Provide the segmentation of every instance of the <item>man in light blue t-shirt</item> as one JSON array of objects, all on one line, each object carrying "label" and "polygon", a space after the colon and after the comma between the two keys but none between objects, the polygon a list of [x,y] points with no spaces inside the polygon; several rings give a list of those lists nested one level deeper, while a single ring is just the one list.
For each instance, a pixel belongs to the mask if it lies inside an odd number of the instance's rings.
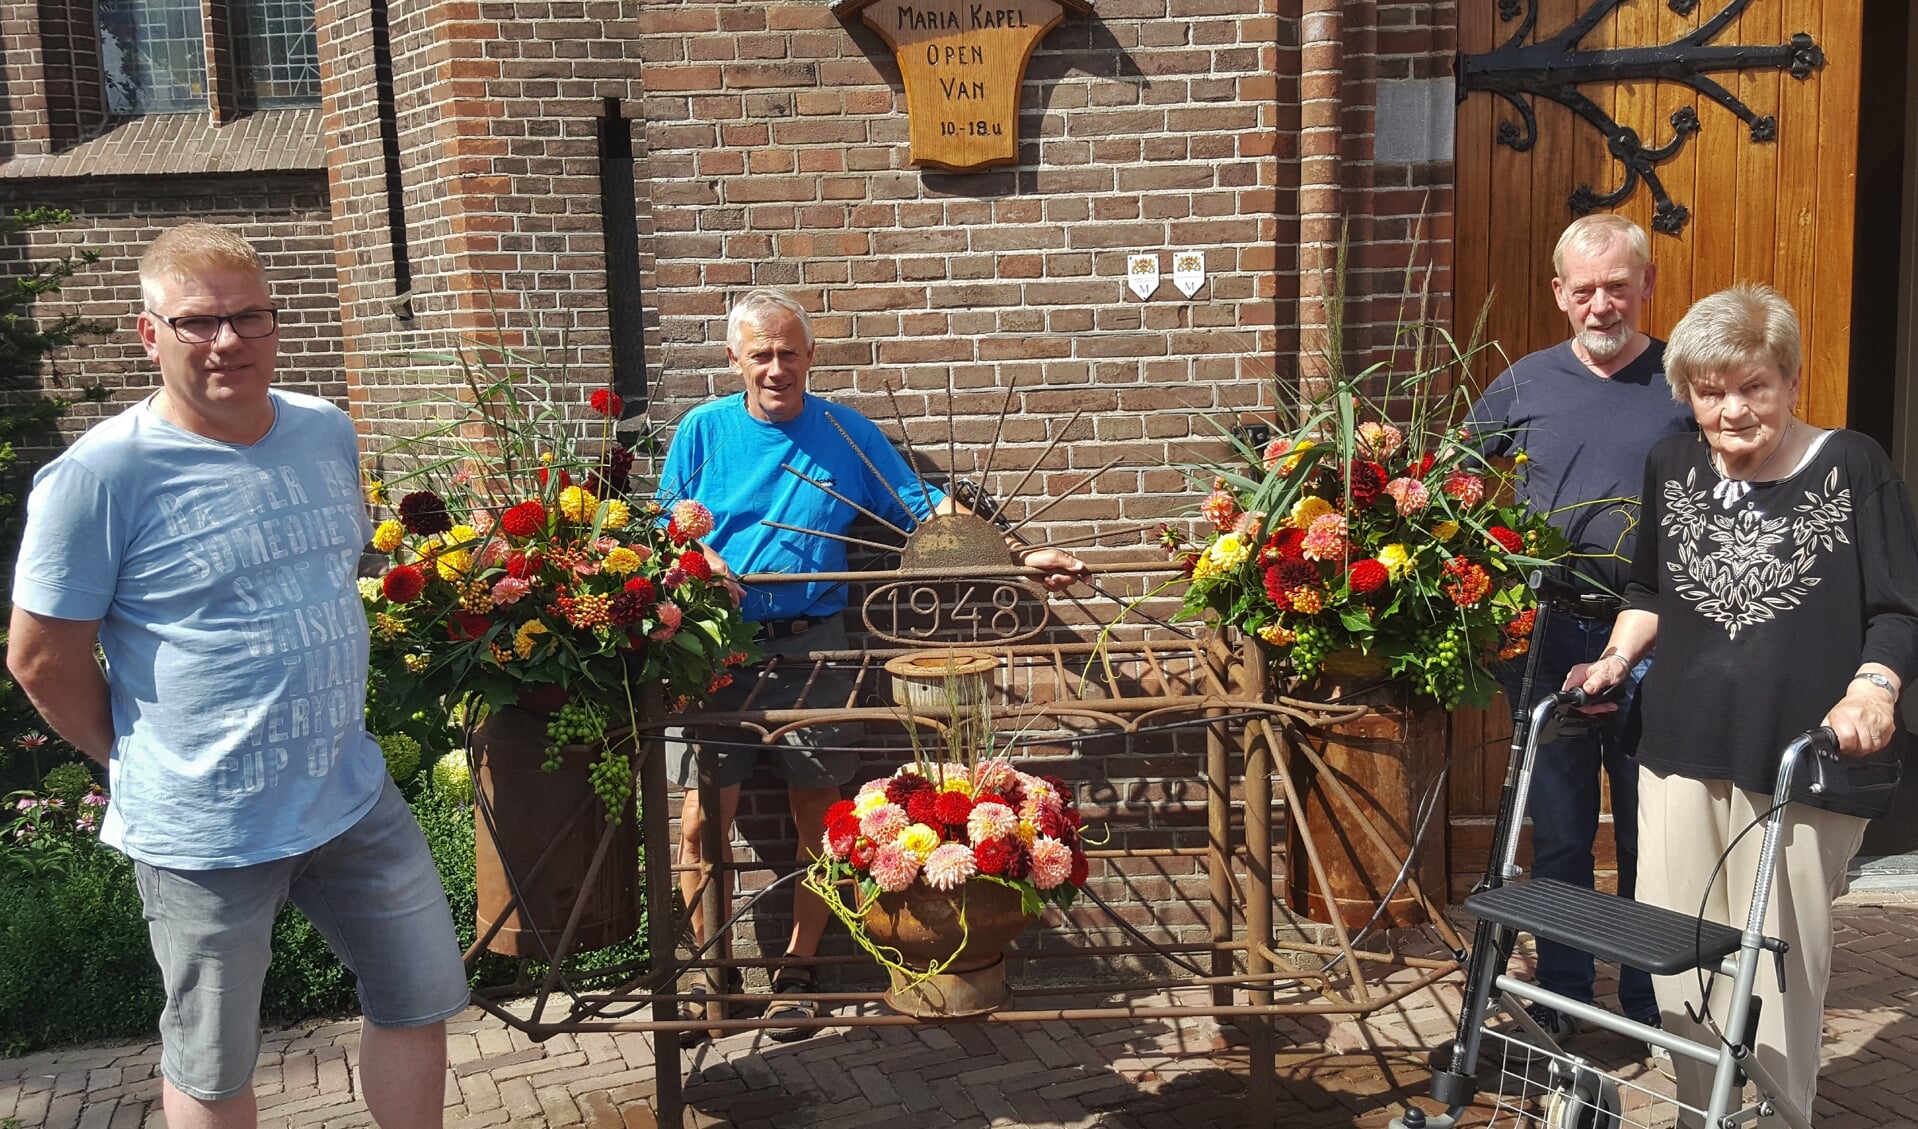
[{"label": "man in light blue t-shirt", "polygon": [[[727,319],[727,355],[745,390],[688,411],[673,437],[661,478],[661,500],[695,499],[711,509],[715,527],[701,542],[717,576],[730,582],[747,618],[761,624],[761,645],[770,657],[847,647],[841,615],[849,600],[844,583],[783,582],[747,591],[730,578],[744,574],[842,572],[847,567],[846,534],[863,509],[907,530],[934,512],[963,512],[957,502],[923,483],[879,429],[856,410],[812,396],[806,387],[816,348],[810,320],[799,302],[776,290],[754,289],[737,299]],[[831,747],[844,728],[823,726],[788,731],[785,743],[761,749],[712,742],[707,751],[709,778],[716,791],[723,852],[743,785],[763,759],[787,783],[802,865],[824,836],[824,815],[860,767],[856,750]],[[782,967],[772,976],[771,1037],[782,1042],[805,1037],[817,1028],[777,1022],[816,1017],[811,964],[830,912],[816,896],[802,889],[794,893],[794,923]],[[775,663],[714,699],[713,710],[737,709],[750,691],[755,709],[792,708],[803,692],[810,702],[846,701],[853,686],[808,681]],[[685,789],[680,834],[681,891],[689,906],[704,880],[694,867],[704,859],[705,818],[699,795],[699,762],[692,745],[669,749],[669,775]],[[1063,550],[1010,545],[1015,561],[1049,572],[1043,582],[1053,591],[1069,587],[1086,571],[1082,561]],[[689,1019],[706,1017],[697,1000],[686,1009]],[[703,940],[702,917],[692,913],[694,936]]]},{"label": "man in light blue t-shirt", "polygon": [[286,900],[301,908],[356,976],[365,1019],[361,1070],[368,1108],[386,1129],[441,1126],[447,1019],[467,1004],[464,970],[445,897],[425,843],[363,722],[369,638],[354,577],[371,529],[359,484],[357,436],[347,415],[324,400],[273,390],[279,320],[258,255],[240,236],[214,225],[179,225],[156,239],[141,260],[140,341],[162,376],[156,393],[92,429],[36,475],[13,590],[8,667],[51,727],[108,770],[111,799],[100,837],[132,858],[166,995],[161,1021],[164,1111],[173,1129],[256,1125],[251,1077],[260,1042],[259,1004],[275,916]]}]

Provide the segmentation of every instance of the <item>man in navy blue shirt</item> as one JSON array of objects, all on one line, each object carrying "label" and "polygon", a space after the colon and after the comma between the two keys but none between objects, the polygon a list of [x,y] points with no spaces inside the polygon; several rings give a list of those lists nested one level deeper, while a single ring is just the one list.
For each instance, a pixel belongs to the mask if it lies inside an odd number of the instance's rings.
[{"label": "man in navy blue shirt", "polygon": [[[1527,455],[1519,499],[1562,529],[1573,547],[1567,566],[1546,582],[1528,690],[1526,659],[1515,660],[1500,672],[1514,715],[1526,715],[1539,696],[1556,691],[1573,665],[1597,660],[1610,633],[1630,565],[1646,454],[1657,440],[1690,427],[1690,412],[1673,399],[1663,371],[1664,344],[1637,328],[1656,279],[1645,231],[1621,215],[1597,214],[1576,219],[1562,234],[1553,254],[1552,292],[1573,329],[1571,339],[1523,357],[1491,383],[1470,413],[1489,456]],[[1593,846],[1599,821],[1601,772],[1610,788],[1619,894],[1632,896],[1637,864],[1636,713],[1632,699],[1649,659],[1626,678],[1626,697],[1617,711],[1600,716],[1585,735],[1562,738],[1539,750],[1527,811],[1533,823],[1533,874],[1590,888],[1594,885]],[[1541,938],[1538,943],[1537,983],[1574,1000],[1592,1001],[1595,973],[1591,954]],[[1622,968],[1618,1001],[1626,1016],[1657,1026],[1659,1010],[1646,972]],[[1544,1005],[1532,1005],[1531,1016],[1556,1040],[1576,1033],[1577,1021]]]}]

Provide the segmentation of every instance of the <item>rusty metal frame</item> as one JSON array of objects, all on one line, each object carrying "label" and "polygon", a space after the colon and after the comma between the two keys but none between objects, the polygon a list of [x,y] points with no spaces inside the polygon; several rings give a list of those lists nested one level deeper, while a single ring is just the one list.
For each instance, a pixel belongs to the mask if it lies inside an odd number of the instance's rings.
[{"label": "rusty metal frame", "polygon": [[[1078,991],[1130,996],[1182,989],[1205,990],[1206,1002],[1190,1005],[1021,1006],[1020,995],[1071,996],[1075,989],[1050,985],[1014,993],[1013,1006],[970,1022],[1211,1017],[1230,1019],[1249,1036],[1249,1106],[1256,1124],[1277,1109],[1274,1017],[1286,1015],[1370,1015],[1456,971],[1465,943],[1414,879],[1407,886],[1451,960],[1362,951],[1334,912],[1331,945],[1275,936],[1273,898],[1250,893],[1272,889],[1285,847],[1273,840],[1271,819],[1244,818],[1235,842],[1232,813],[1271,812],[1276,789],[1291,813],[1302,809],[1285,754],[1295,753],[1313,765],[1353,827],[1377,846],[1386,842],[1374,822],[1301,736],[1304,730],[1363,717],[1367,707],[1308,701],[1273,693],[1255,643],[1233,646],[1216,636],[1170,637],[1162,622],[1144,615],[1145,628],[1114,639],[1113,624],[1099,625],[1095,638],[963,647],[998,654],[1003,672],[1043,672],[1055,692],[1079,682],[1077,694],[1033,699],[1037,676],[1002,678],[1000,686],[1027,691],[991,705],[994,728],[1020,729],[1040,719],[1084,728],[1055,742],[1202,727],[1206,733],[1204,784],[1208,834],[1206,847],[1090,849],[1092,859],[1191,856],[1207,860],[1209,942],[1093,944],[1067,951],[1008,952],[1012,959],[1190,954],[1210,958],[1210,974],[1091,986]],[[563,1033],[640,1031],[655,1034],[656,1113],[662,1127],[683,1125],[679,1032],[699,1028],[728,1033],[769,1027],[761,1017],[730,1018],[725,1009],[755,998],[727,993],[726,969],[779,964],[779,958],[716,957],[681,960],[675,951],[683,933],[672,904],[678,871],[671,838],[663,733],[675,727],[729,728],[768,744],[794,728],[852,721],[945,725],[948,711],[804,702],[797,709],[691,713],[644,719],[634,733],[651,965],[567,975],[572,920],[543,978],[474,992],[479,1007],[537,1040]],[[877,1002],[882,992],[797,992],[839,1012],[778,1025],[815,1028],[887,1026],[925,1022],[898,1014],[846,1014],[845,1006]],[[1033,569],[960,565],[931,578],[922,570],[813,575],[803,578],[877,584],[986,577],[1032,577]],[[818,674],[838,666],[865,680],[883,677],[886,658],[934,648],[923,645],[882,650],[818,651],[804,657]],[[699,907],[708,938],[720,938],[746,911],[727,921],[719,871],[767,868],[707,861],[701,867]],[[707,977],[708,1019],[680,1019],[678,978],[696,969]],[[1316,886],[1330,904],[1333,890],[1317,846],[1302,821],[1296,830]],[[1169,565],[1156,562],[1099,568],[1104,577],[1168,572]],[[1415,979],[1385,988],[1369,972],[1416,969]],[[865,955],[814,957],[816,966],[871,964]],[[1242,755],[1242,800],[1233,804],[1232,752]],[[718,837],[716,789],[707,788],[708,834]],[[490,939],[482,936],[466,954],[470,967]],[[1265,1003],[1238,1001],[1247,991],[1272,993]],[[1246,889],[1234,884],[1234,861],[1246,867]],[[709,861],[723,857],[715,840],[704,853]],[[1142,693],[1141,683],[1181,692]],[[796,577],[745,577],[748,584]],[[1137,607],[1128,601],[1115,622]]]}]

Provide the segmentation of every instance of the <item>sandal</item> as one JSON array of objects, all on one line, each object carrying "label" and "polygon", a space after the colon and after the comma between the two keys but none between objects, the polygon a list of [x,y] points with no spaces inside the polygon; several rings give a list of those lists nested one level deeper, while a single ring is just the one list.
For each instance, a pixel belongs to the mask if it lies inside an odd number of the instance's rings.
[{"label": "sandal", "polygon": [[[718,1029],[690,1028],[678,1031],[678,1041],[681,1047],[691,1047],[722,1034]],[[703,999],[690,999],[681,1001],[678,1014],[682,1020],[697,1021],[706,1019],[708,1015],[707,1001]],[[727,994],[736,996],[744,993],[744,982],[742,970],[730,967],[726,972]],[[709,992],[703,972],[694,972],[695,982],[687,988],[685,994],[696,997],[705,997]]]},{"label": "sandal", "polygon": [[806,966],[790,966],[783,969],[774,977],[771,988],[773,998],[765,1013],[767,1035],[776,1042],[794,1042],[807,1039],[820,1029],[812,1026],[782,1026],[779,1022],[816,1018],[822,1011],[819,1000],[796,998],[796,994],[812,993],[817,990],[813,969]]}]

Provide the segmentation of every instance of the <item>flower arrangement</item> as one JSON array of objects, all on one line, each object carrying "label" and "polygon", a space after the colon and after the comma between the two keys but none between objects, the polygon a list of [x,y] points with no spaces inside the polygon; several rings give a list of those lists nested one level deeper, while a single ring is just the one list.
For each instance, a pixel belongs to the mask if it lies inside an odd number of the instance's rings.
[{"label": "flower arrangement", "polygon": [[803,881],[834,911],[860,945],[886,967],[917,981],[941,973],[959,951],[923,970],[906,966],[898,953],[872,941],[863,922],[867,911],[882,895],[904,893],[916,885],[956,896],[973,880],[996,883],[1017,891],[1025,917],[1037,917],[1048,903],[1068,909],[1089,876],[1083,825],[1070,785],[1056,776],[1029,774],[994,752],[995,741],[984,693],[970,693],[949,670],[945,690],[949,719],[939,751],[921,747],[916,720],[906,718],[914,758],[887,777],[866,782],[852,800],[841,800],[826,811],[824,839]]},{"label": "flower arrangement", "polygon": [[1469,429],[1447,423],[1465,407],[1461,397],[1430,397],[1431,372],[1411,376],[1396,390],[1412,421],[1402,428],[1359,392],[1368,373],[1335,384],[1260,449],[1234,438],[1235,463],[1207,468],[1212,489],[1199,507],[1205,534],[1196,545],[1168,525],[1161,539],[1188,574],[1183,613],[1254,633],[1300,679],[1313,677],[1333,651],[1364,652],[1448,708],[1462,702],[1485,706],[1497,687],[1489,665],[1526,653],[1535,616],[1536,593],[1523,582],[1529,572],[1565,554],[1568,544],[1545,517],[1507,503],[1511,478],[1523,472],[1523,454],[1508,472],[1481,456]]},{"label": "flower arrangement", "polygon": [[[381,576],[360,582],[372,639],[375,699],[389,717],[425,703],[460,717],[549,695],[566,699],[549,716],[549,768],[557,767],[560,748],[603,739],[617,707],[629,718],[636,713],[635,684],[663,682],[670,708],[683,709],[731,682],[730,670],[757,657],[751,630],[695,541],[711,529],[711,513],[693,498],[661,508],[633,478],[634,457],[612,434],[623,405],[612,391],[600,388],[570,414],[556,402],[554,386],[528,376],[499,375],[456,356],[472,396],[463,416],[403,445],[400,451],[417,469],[370,484],[374,503],[388,508],[372,543],[387,558]],[[620,810],[632,787],[625,751],[608,742],[593,777],[610,813]]]}]

